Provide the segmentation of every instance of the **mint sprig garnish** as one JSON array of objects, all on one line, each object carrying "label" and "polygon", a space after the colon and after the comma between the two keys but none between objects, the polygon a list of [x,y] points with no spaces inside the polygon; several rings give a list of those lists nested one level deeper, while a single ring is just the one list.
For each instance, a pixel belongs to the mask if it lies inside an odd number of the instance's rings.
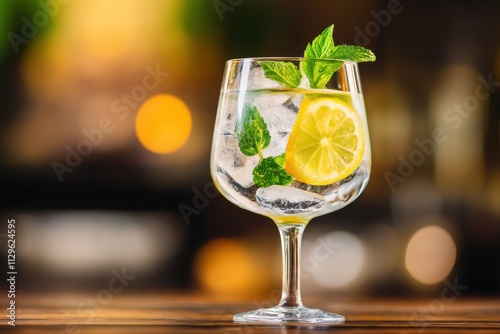
[{"label": "mint sprig garnish", "polygon": [[247,105],[246,104],[242,119],[236,122],[236,126],[235,133],[239,143],[239,147],[242,153],[248,156],[253,156],[258,154],[260,159],[263,159],[262,150],[266,148],[270,143],[271,137],[268,130],[267,125],[255,106]]},{"label": "mint sprig garnish", "polygon": [[318,36],[310,43],[307,44],[304,54],[304,58],[332,58],[332,54],[335,47],[333,37],[333,32],[334,24],[328,27]]},{"label": "mint sprig garnish", "polygon": [[275,157],[264,158],[262,151],[269,145],[271,138],[267,125],[256,107],[248,104],[244,108],[242,118],[236,122],[235,133],[240,150],[245,156],[253,156],[258,155],[259,159],[259,164],[254,168],[253,175],[253,179],[257,186],[262,187],[268,187],[272,185],[285,185],[291,183],[293,179],[284,169],[285,154]]},{"label": "mint sprig garnish", "polygon": [[260,187],[268,187],[272,185],[285,185],[289,184],[293,181],[293,177],[286,172],[284,168],[285,154],[274,157],[273,156],[265,158],[259,162],[253,171],[253,181]]},{"label": "mint sprig garnish", "polygon": [[357,62],[372,62],[376,60],[376,58],[372,51],[362,47],[353,45],[339,45],[334,47],[334,50],[330,56],[334,59],[339,59],[352,61]]},{"label": "mint sprig garnish", "polygon": [[319,59],[334,59],[339,61],[304,61],[300,63],[300,71],[292,63],[273,61],[261,61],[265,76],[268,78],[276,81],[288,88],[296,88],[300,82],[302,74],[308,77],[310,88],[323,89],[332,76],[342,65],[342,61],[367,62],[373,62],[376,58],[374,54],[369,50],[360,46],[348,45],[341,45],[335,46],[333,35],[334,24],[328,27],[310,43],[308,43],[304,52],[304,58]]},{"label": "mint sprig garnish", "polygon": [[299,84],[301,80],[301,73],[297,67],[292,63],[288,62],[276,61],[260,61],[259,63],[262,67],[264,71],[265,76],[270,79],[274,80],[282,84],[288,88],[296,88]]},{"label": "mint sprig garnish", "polygon": [[[312,88],[324,88],[327,83],[335,72],[342,66],[342,62],[337,62],[305,61],[300,63],[301,70],[302,70],[309,80],[310,86]],[[318,36],[312,42],[307,44],[304,54],[304,58],[323,59],[334,59],[333,55],[335,48],[333,37],[333,24],[327,28]]]}]

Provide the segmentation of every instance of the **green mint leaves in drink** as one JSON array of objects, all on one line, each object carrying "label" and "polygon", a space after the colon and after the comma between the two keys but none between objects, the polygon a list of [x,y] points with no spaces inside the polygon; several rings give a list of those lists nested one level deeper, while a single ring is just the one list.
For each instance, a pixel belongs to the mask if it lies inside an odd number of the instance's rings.
[{"label": "green mint leaves in drink", "polygon": [[240,150],[245,156],[253,156],[258,155],[259,159],[259,164],[254,168],[253,175],[253,179],[257,186],[262,187],[268,187],[272,185],[286,185],[292,182],[293,178],[284,170],[285,154],[275,157],[264,158],[262,152],[270,143],[271,137],[267,125],[256,107],[251,105],[246,105],[244,110],[242,119],[236,122],[235,132]]},{"label": "green mint leaves in drink", "polygon": [[[342,66],[342,61],[367,62],[373,62],[376,58],[374,54],[369,50],[359,46],[349,45],[341,45],[335,46],[333,35],[334,24],[328,27],[310,43],[306,47],[303,58],[316,59],[319,61],[303,61],[300,65],[300,70],[294,65],[290,63],[277,61],[261,61],[260,63],[267,78],[274,80],[288,88],[294,88],[298,86],[301,80],[302,74],[308,77],[310,88],[323,89],[327,83],[335,72]],[[322,61],[318,59],[331,59],[328,61]],[[332,59],[339,60],[338,62],[330,60]]]},{"label": "green mint leaves in drink", "polygon": [[289,184],[293,181],[293,177],[291,176],[284,170],[285,154],[275,157],[268,157],[263,159],[259,163],[255,168],[253,172],[253,181],[260,187],[268,187],[272,185],[285,185]]},{"label": "green mint leaves in drink", "polygon": [[253,156],[258,154],[260,159],[262,159],[262,150],[266,148],[269,144],[271,139],[266,123],[255,106],[247,105],[246,104],[242,119],[236,123],[235,133],[239,143],[240,152],[248,156]]}]

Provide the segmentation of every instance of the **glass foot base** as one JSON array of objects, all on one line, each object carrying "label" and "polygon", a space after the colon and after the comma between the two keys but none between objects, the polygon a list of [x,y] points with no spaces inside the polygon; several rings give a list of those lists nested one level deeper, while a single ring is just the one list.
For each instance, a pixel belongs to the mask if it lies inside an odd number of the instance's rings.
[{"label": "glass foot base", "polygon": [[310,323],[340,324],[345,322],[345,318],[341,315],[330,313],[317,309],[312,309],[305,307],[291,307],[275,306],[275,307],[264,309],[260,309],[253,311],[238,314],[233,317],[234,322],[257,323],[280,323],[287,322]]}]

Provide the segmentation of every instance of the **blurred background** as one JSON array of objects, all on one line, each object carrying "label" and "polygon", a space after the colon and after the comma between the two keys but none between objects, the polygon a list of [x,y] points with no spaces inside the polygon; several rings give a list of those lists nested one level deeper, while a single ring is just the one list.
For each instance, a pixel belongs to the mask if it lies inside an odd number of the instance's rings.
[{"label": "blurred background", "polygon": [[[425,0],[287,1],[243,0],[28,0],[0,2],[0,165],[1,213],[0,244],[2,264],[7,262],[7,219],[16,219],[18,293],[39,292],[97,291],[106,287],[114,270],[135,276],[126,291],[184,291],[251,299],[261,295],[277,303],[281,281],[281,263],[278,232],[271,220],[239,209],[217,194],[209,174],[210,145],[225,60],[253,56],[300,56],[308,42],[333,22],[336,44],[356,44],[372,49],[378,61],[360,65],[373,153],[372,176],[368,187],[356,202],[339,211],[312,221],[304,234],[302,271],[304,295],[327,294],[358,297],[375,296],[439,296],[447,281],[467,286],[462,295],[500,295],[500,25],[500,2],[484,0],[438,1]],[[168,134],[160,141],[149,135],[153,130]]]}]

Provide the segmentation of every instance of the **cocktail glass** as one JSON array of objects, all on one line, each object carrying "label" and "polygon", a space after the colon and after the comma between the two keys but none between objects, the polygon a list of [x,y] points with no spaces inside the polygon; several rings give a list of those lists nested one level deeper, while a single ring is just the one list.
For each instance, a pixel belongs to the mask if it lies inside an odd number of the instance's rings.
[{"label": "cocktail glass", "polygon": [[[229,60],[226,64],[214,131],[211,156],[211,174],[218,190],[231,202],[244,209],[271,218],[278,227],[282,245],[283,267],[282,298],[277,306],[234,315],[235,322],[274,323],[288,322],[323,323],[341,323],[345,320],[343,316],[304,306],[301,299],[300,284],[300,248],[303,231],[312,218],[338,210],[355,200],[364,189],[370,176],[371,158],[369,138],[364,104],[357,63],[331,59],[287,58],[250,58]],[[326,73],[324,88],[311,88],[306,76],[302,75],[298,87],[290,88],[266,74],[262,66],[266,62],[290,63],[302,72],[307,65],[320,71],[333,67],[338,68],[333,75]]]}]

